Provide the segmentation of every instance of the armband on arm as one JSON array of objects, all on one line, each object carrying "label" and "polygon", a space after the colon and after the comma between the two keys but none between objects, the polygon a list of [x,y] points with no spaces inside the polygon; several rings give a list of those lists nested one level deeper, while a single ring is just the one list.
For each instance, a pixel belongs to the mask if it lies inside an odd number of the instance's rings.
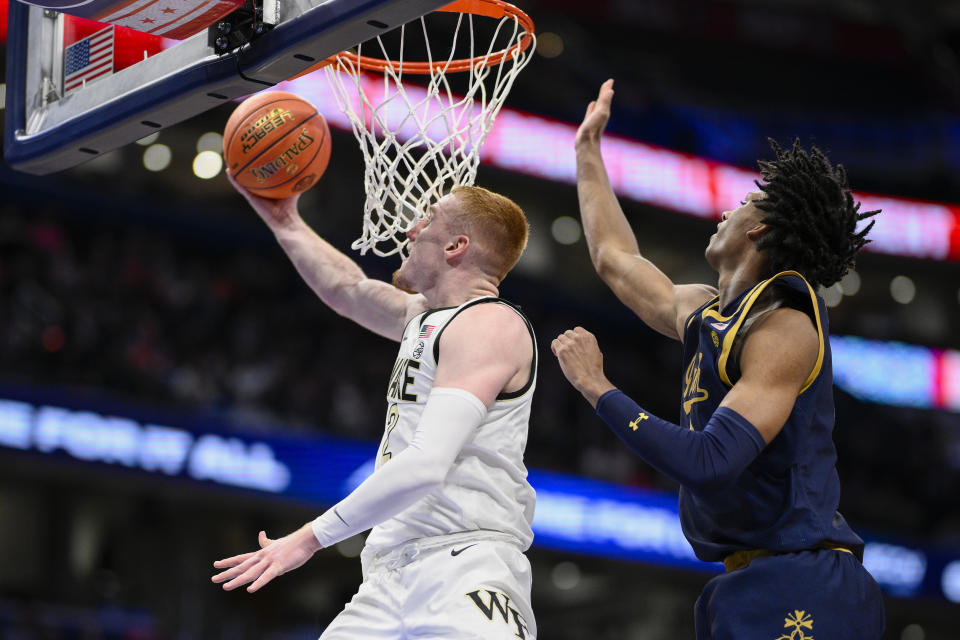
[{"label": "armband on arm", "polygon": [[726,407],[719,407],[713,414],[702,432],[686,429],[663,420],[647,412],[619,390],[615,388],[601,396],[596,405],[597,413],[624,442],[649,464],[694,491],[719,487],[734,482],[765,447],[765,442],[757,429],[741,415]]},{"label": "armband on arm", "polygon": [[312,528],[315,536],[324,548],[368,529],[396,515],[428,494],[444,480],[457,455],[486,416],[487,410],[481,401],[470,392],[455,388],[434,388],[429,397],[411,443],[357,487],[350,495],[313,521]]}]

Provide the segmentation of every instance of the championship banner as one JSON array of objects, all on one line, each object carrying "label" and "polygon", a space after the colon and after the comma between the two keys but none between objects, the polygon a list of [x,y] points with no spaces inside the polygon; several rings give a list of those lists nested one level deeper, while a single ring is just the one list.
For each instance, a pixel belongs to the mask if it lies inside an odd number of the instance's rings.
[{"label": "championship banner", "polygon": [[113,25],[125,27],[157,36],[181,40],[200,32],[243,5],[245,0],[31,0],[26,3]]}]

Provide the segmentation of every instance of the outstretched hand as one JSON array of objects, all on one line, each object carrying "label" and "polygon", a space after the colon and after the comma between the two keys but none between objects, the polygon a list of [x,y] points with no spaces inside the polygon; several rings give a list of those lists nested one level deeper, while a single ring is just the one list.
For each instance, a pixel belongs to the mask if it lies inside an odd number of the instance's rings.
[{"label": "outstretched hand", "polygon": [[589,103],[583,120],[577,131],[575,142],[577,146],[588,143],[599,143],[610,116],[611,103],[614,93],[613,89],[614,79],[608,79],[601,86],[597,99]]},{"label": "outstretched hand", "polygon": [[252,594],[277,577],[301,566],[321,547],[313,533],[311,526],[307,524],[296,531],[279,539],[270,540],[262,530],[258,538],[260,550],[231,557],[226,559],[218,560],[213,563],[216,569],[227,569],[213,576],[212,581],[217,584],[223,583],[223,588],[228,591],[252,582],[246,590]]},{"label": "outstretched hand", "polygon": [[249,202],[252,207],[271,229],[285,226],[299,218],[297,204],[300,192],[284,199],[271,199],[260,196],[254,194],[238,183],[228,170],[226,176],[233,187]]},{"label": "outstretched hand", "polygon": [[562,372],[570,383],[595,407],[600,396],[616,387],[605,376],[603,369],[603,357],[595,336],[581,327],[577,327],[560,334],[551,344],[551,350],[558,359]]}]

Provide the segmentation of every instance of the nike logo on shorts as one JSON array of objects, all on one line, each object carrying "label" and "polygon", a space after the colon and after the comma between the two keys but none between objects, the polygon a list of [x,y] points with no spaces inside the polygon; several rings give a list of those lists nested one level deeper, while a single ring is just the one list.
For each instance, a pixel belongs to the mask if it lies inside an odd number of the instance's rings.
[{"label": "nike logo on shorts", "polygon": [[469,545],[458,550],[456,549],[451,550],[451,556],[456,556],[458,555],[467,549],[473,546],[476,546],[477,542],[473,544]]}]

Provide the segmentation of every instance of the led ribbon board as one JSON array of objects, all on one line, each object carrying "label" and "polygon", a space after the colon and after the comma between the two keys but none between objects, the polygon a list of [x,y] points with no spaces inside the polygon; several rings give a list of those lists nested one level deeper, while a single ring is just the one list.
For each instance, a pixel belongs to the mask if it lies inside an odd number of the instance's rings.
[{"label": "led ribbon board", "polygon": [[830,339],[833,361],[834,384],[854,396],[868,402],[925,409],[944,409],[960,412],[960,351],[933,349],[924,346],[895,342],[871,340],[854,336],[832,335]]},{"label": "led ribbon board", "polygon": [[[185,415],[156,415],[131,405],[107,404],[97,406],[40,388],[0,388],[0,455],[38,456],[72,465],[79,480],[86,466],[127,470],[171,482],[191,482],[314,503],[321,509],[342,499],[373,471],[377,444],[324,437],[301,438],[239,434],[222,430],[219,425]],[[534,545],[545,548],[710,572],[721,572],[722,566],[698,561],[681,533],[675,494],[614,485],[566,474],[531,469],[529,479],[537,492]],[[869,539],[865,552],[865,565],[887,592],[900,596],[937,595],[960,603],[960,549],[924,548],[917,545]]]},{"label": "led ribbon board", "polygon": [[[748,192],[756,190],[754,180],[760,177],[758,172],[608,134],[603,141],[603,154],[613,188],[621,196],[669,210],[717,221],[721,212],[735,206]],[[504,106],[480,151],[481,161],[507,170],[574,185],[576,179],[574,140],[577,126]],[[921,201],[857,192],[854,196],[862,202],[862,210],[883,209],[871,233],[867,251],[934,260],[960,260],[960,205]],[[279,88],[299,94],[316,104],[332,126],[350,131],[350,123],[340,111],[324,74],[312,74],[280,84]],[[399,126],[403,115],[399,110],[390,126],[397,129],[399,138],[405,141],[415,133],[412,121]],[[424,99],[424,88],[407,83],[405,87],[413,103]],[[364,91],[372,97],[382,92],[374,78],[365,78]]]}]

